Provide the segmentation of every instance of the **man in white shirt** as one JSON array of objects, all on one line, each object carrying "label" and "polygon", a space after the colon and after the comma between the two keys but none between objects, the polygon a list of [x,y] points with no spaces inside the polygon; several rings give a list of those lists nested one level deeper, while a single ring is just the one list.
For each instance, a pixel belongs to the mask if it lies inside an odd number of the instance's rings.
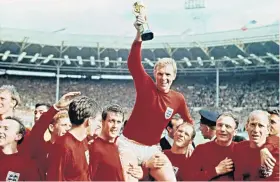
[{"label": "man in white shirt", "polygon": [[164,150],[171,149],[171,145],[172,146],[174,142],[173,137],[174,139],[174,134],[176,131],[178,126],[182,124],[183,123],[183,119],[181,118],[179,114],[177,114],[172,117],[171,122],[170,120],[166,128],[166,129],[168,133],[162,138],[161,137],[160,144],[160,145],[163,151]]}]

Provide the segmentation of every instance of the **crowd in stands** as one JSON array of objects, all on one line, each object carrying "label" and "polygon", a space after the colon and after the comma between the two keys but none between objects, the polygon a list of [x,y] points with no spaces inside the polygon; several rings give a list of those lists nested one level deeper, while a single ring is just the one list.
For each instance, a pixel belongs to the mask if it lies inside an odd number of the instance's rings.
[{"label": "crowd in stands", "polygon": [[[267,76],[268,75],[260,77],[253,76],[239,77],[223,77],[220,79],[219,100],[219,111],[232,110],[236,108],[243,108],[240,110],[236,110],[242,119],[253,109],[264,109],[268,107],[276,107],[279,103],[279,95],[278,91],[279,85],[277,75]],[[94,98],[100,105],[105,106],[114,103],[121,103],[124,108],[126,108],[126,112],[129,114],[135,103],[135,91],[133,81],[129,80],[124,81],[120,80],[98,80],[76,79],[60,79],[60,95],[68,92],[72,90],[79,90],[84,94]],[[15,86],[21,95],[22,103],[23,103],[20,108],[23,110],[33,110],[36,103],[39,102],[55,103],[56,85],[56,78],[6,76],[0,76],[0,85],[7,84],[11,84]],[[216,100],[216,82],[215,77],[205,77],[201,78],[197,77],[179,77],[174,83],[172,88],[184,94],[188,101],[188,104],[195,119],[199,119],[199,115],[192,110],[195,108],[215,108]]]}]

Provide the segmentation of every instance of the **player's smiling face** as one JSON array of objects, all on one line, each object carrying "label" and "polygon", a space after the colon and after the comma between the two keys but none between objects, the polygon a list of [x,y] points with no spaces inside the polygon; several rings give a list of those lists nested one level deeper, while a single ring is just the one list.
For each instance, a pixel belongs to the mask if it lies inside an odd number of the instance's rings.
[{"label": "player's smiling face", "polygon": [[0,121],[0,146],[3,147],[7,145],[10,145],[15,142],[19,141],[22,137],[21,133],[20,135],[19,132],[19,125],[16,121],[8,119],[3,119],[5,120]]},{"label": "player's smiling face", "polygon": [[237,127],[235,121],[232,117],[228,116],[222,116],[218,118],[216,122],[216,131],[217,143],[223,146],[224,145],[228,145],[231,143],[232,139],[237,132],[236,127]]},{"label": "player's smiling face", "polygon": [[101,134],[106,137],[106,138],[110,140],[114,140],[120,133],[120,131],[123,125],[123,115],[119,113],[112,112],[108,112],[107,115],[106,120],[102,121],[102,130]]},{"label": "player's smiling face", "polygon": [[174,135],[174,142],[177,147],[187,147],[192,141],[193,128],[191,126],[185,125],[180,125],[176,131]]},{"label": "player's smiling face", "polygon": [[170,64],[166,64],[168,65],[160,66],[156,67],[154,71],[154,76],[156,80],[156,85],[159,91],[166,93],[168,93],[173,82],[175,78],[174,69],[172,65]]},{"label": "player's smiling face", "polygon": [[0,114],[4,114],[10,111],[11,109],[12,111],[13,106],[12,97],[10,92],[5,90],[3,91],[4,90],[0,91]]}]

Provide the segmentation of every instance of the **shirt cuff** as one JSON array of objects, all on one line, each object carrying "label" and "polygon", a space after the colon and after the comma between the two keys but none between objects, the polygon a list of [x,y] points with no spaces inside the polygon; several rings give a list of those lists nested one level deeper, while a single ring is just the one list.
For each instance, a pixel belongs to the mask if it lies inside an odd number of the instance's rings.
[{"label": "shirt cuff", "polygon": [[208,177],[207,181],[209,181],[216,176],[218,176],[217,172],[216,171],[215,167],[211,168],[208,172]]},{"label": "shirt cuff", "polygon": [[60,111],[61,110],[54,105],[56,104],[53,104],[53,106],[56,111]]},{"label": "shirt cuff", "polygon": [[135,44],[139,46],[142,44],[142,41],[134,40],[133,44]]}]

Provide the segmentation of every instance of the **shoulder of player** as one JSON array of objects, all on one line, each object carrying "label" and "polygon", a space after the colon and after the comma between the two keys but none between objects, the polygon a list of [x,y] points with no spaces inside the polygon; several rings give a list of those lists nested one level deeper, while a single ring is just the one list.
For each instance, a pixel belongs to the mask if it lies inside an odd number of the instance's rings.
[{"label": "shoulder of player", "polygon": [[[139,94],[142,95],[146,97],[148,93],[156,94],[158,92],[157,89],[156,85],[151,77],[147,74],[145,74],[141,79],[146,81],[142,81],[145,83],[145,86],[141,85],[140,86],[136,86],[137,94],[139,97]],[[138,82],[134,83],[137,84],[137,83]]]},{"label": "shoulder of player", "polygon": [[68,137],[65,135],[58,137],[55,142],[56,143],[53,143],[58,145],[59,143],[59,145],[69,141],[69,137]]},{"label": "shoulder of player", "polygon": [[267,143],[271,144],[278,143],[279,145],[279,136],[268,136],[266,142]]},{"label": "shoulder of player", "polygon": [[210,146],[213,146],[213,141],[211,141],[204,143],[200,144],[195,147],[194,151],[199,152],[205,152],[205,150],[209,149]]},{"label": "shoulder of player", "polygon": [[92,152],[97,152],[101,150],[102,149],[103,149],[102,145],[104,142],[98,137],[96,138],[95,138],[93,142],[89,145],[88,146],[89,150]]},{"label": "shoulder of player", "polygon": [[70,149],[74,147],[75,149],[76,145],[72,138],[70,137],[66,134],[66,135],[59,137],[52,146],[52,148],[55,148],[57,150],[66,150]]},{"label": "shoulder of player", "polygon": [[172,97],[176,97],[177,99],[184,100],[185,98],[183,94],[179,92],[172,89],[169,91],[169,93]]},{"label": "shoulder of player", "polygon": [[211,148],[216,148],[217,147],[217,143],[214,141],[209,141],[207,142],[206,142],[197,146],[195,149],[199,147],[201,151],[202,150],[207,150]]},{"label": "shoulder of player", "polygon": [[163,150],[163,153],[166,155],[172,154],[171,150],[169,149],[167,150]]},{"label": "shoulder of player", "polygon": [[242,150],[248,148],[249,148],[250,144],[250,141],[240,141],[242,142],[235,143],[234,146],[234,151],[237,151]]},{"label": "shoulder of player", "polygon": [[268,136],[265,145],[264,143],[264,148],[265,146],[268,150],[272,152],[273,151],[277,152],[278,154],[279,152],[279,148],[280,150],[279,143],[279,136]]},{"label": "shoulder of player", "polygon": [[91,144],[88,145],[89,148],[94,148],[98,146],[98,144],[99,146],[101,141],[99,137],[96,137]]}]

